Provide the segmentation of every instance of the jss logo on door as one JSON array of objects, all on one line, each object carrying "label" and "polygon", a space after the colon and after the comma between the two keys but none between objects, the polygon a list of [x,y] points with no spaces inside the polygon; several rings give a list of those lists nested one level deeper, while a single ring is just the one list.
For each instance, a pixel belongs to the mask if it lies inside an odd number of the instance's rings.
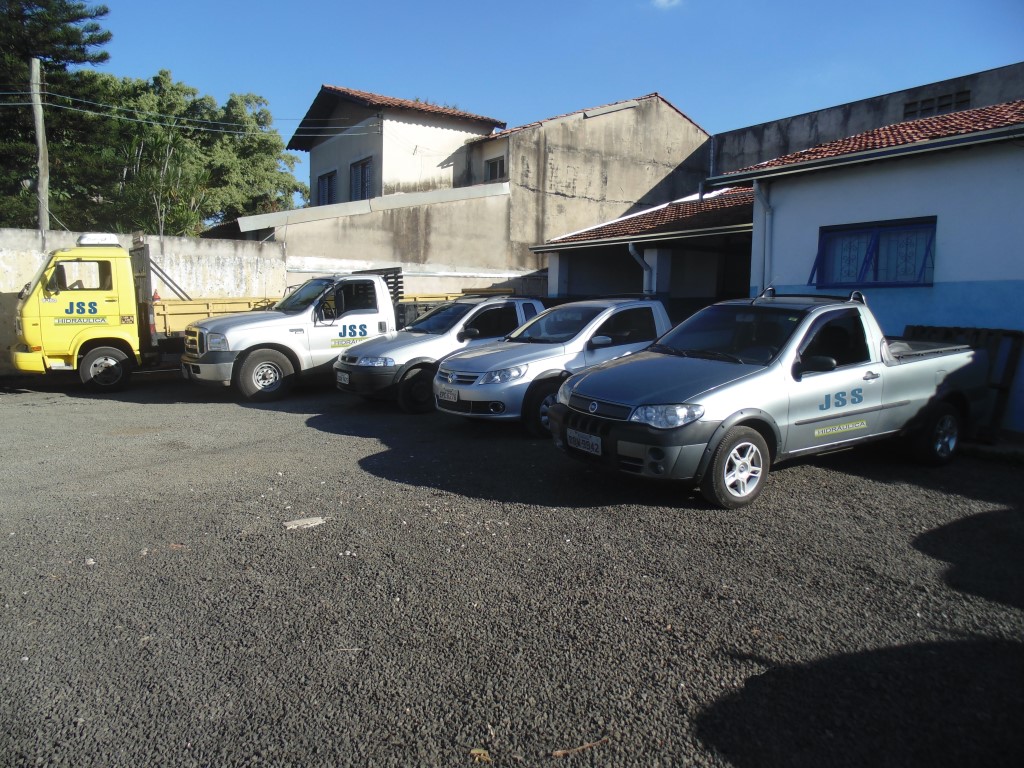
[{"label": "jss logo on door", "polygon": [[832,408],[840,408],[849,405],[855,405],[863,402],[863,390],[860,388],[855,388],[848,393],[844,391],[831,394],[825,394],[823,402],[819,404],[819,410],[829,410]]},{"label": "jss logo on door", "polygon": [[89,302],[80,301],[78,302],[69,302],[68,307],[64,310],[64,314],[71,315],[93,315],[97,314],[98,310],[97,302],[93,301]]}]

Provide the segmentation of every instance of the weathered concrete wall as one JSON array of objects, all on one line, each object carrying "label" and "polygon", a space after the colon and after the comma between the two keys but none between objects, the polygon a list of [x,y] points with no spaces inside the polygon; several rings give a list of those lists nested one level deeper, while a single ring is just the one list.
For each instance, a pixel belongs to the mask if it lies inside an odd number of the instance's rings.
[{"label": "weathered concrete wall", "polygon": [[626,213],[694,191],[703,177],[703,148],[709,136],[703,130],[659,97],[648,97],[614,110],[577,113],[510,134],[509,139],[509,168],[512,203],[510,225],[512,235],[511,264],[537,265],[537,256],[528,251],[529,246],[618,217]]},{"label": "weathered concrete wall", "polygon": [[441,118],[418,114],[397,113],[388,116],[383,125],[383,160],[382,195],[452,188],[454,158],[463,153],[466,140],[480,135],[455,126]]},{"label": "weathered concrete wall", "polygon": [[[263,244],[233,240],[207,240],[167,237],[147,237],[152,260],[193,298],[220,297],[258,297],[277,298],[284,294],[287,284],[284,246],[278,243]],[[7,357],[7,349],[16,342],[14,324],[17,295],[25,283],[31,281],[52,250],[74,247],[80,233],[48,231],[43,235],[34,230],[0,229],[0,360],[0,374],[13,372]],[[154,275],[154,286],[164,298],[173,298],[174,294],[168,285]],[[122,234],[118,239],[126,249],[132,246],[132,236]]]},{"label": "weathered concrete wall", "polygon": [[752,165],[827,142],[904,121],[904,108],[908,103],[966,91],[970,92],[970,108],[977,108],[1024,98],[1024,62],[850,103],[714,135],[714,164],[707,175],[716,175]]},{"label": "weathered concrete wall", "polygon": [[445,195],[430,194],[374,199],[358,210],[345,215],[290,223],[277,229],[277,239],[286,243],[290,267],[305,260],[331,271],[344,271],[348,265],[364,268],[399,265],[411,272],[422,271],[427,264],[432,272],[459,272],[467,274],[490,270],[501,272],[516,271],[509,263],[510,240],[507,189],[497,184],[495,193],[484,196],[445,200]]}]

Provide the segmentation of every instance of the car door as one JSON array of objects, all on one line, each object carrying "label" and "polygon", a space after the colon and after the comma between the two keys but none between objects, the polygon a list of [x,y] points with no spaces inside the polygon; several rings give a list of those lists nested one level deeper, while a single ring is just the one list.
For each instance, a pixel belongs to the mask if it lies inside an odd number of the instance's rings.
[{"label": "car door", "polygon": [[471,347],[494,342],[504,337],[520,325],[519,317],[514,304],[510,302],[504,304],[485,307],[477,311],[468,318],[463,327],[463,331],[475,331],[476,335],[471,337],[463,336],[464,342],[463,347]]},{"label": "car door", "polygon": [[[863,324],[858,311],[853,309],[830,313],[811,326],[799,344],[797,362],[790,373],[789,424],[786,440],[786,452],[792,454],[817,451],[834,445],[862,440],[885,430],[881,415],[884,365],[871,359]],[[799,372],[798,366],[812,361],[835,360],[835,369]]]},{"label": "car door", "polygon": [[[645,306],[619,310],[606,319],[592,335],[586,346],[584,353],[584,360],[587,367],[621,356],[629,352],[641,350],[657,338],[657,328],[652,307]],[[611,340],[611,344],[595,344],[594,339],[605,337]]]},{"label": "car door", "polygon": [[381,324],[386,319],[378,306],[376,284],[371,280],[346,280],[338,285],[335,290],[327,293],[313,305],[311,324],[307,337],[312,365],[316,367],[335,360],[344,348],[366,341],[386,331],[386,321],[382,331]]},{"label": "car door", "polygon": [[119,300],[113,282],[112,262],[104,259],[88,260],[58,261],[47,276],[44,288],[39,294],[40,302],[39,310],[43,348],[55,355],[71,351],[77,344],[75,339],[107,333],[106,329],[119,327],[121,323]]}]

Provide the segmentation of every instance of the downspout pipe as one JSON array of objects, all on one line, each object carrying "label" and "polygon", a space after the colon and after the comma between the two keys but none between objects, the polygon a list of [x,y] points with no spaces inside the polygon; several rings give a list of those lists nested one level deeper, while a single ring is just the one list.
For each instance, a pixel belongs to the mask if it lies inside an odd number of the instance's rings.
[{"label": "downspout pipe", "polygon": [[770,286],[769,276],[771,273],[772,263],[773,217],[774,211],[769,202],[770,186],[762,183],[758,180],[754,180],[753,185],[754,195],[764,210],[765,214],[764,231],[762,237],[762,269],[761,292]]},{"label": "downspout pipe", "polygon": [[644,271],[643,284],[643,294],[650,295],[654,293],[653,286],[653,268],[643,257],[637,249],[635,243],[629,242],[628,249],[630,254]]}]

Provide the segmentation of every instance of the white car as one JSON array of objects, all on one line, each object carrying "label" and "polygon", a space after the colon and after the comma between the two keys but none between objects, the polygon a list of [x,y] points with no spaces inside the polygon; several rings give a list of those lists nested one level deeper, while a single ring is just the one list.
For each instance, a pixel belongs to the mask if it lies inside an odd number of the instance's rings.
[{"label": "white car", "polygon": [[517,329],[502,341],[455,353],[441,360],[433,386],[436,405],[440,412],[474,418],[522,421],[532,434],[542,436],[548,433],[547,410],[554,402],[558,388],[565,377],[582,369],[644,348],[670,328],[669,318],[661,302],[649,299],[597,299],[565,304],[546,310]]}]

